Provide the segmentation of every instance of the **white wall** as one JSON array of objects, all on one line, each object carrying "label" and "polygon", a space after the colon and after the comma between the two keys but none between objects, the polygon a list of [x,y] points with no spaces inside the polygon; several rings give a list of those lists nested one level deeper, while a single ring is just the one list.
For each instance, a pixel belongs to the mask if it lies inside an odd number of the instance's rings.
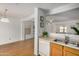
[{"label": "white wall", "polygon": [[59,22],[55,22],[54,24],[56,31],[54,32],[59,32],[59,27],[62,26],[66,26],[67,28],[67,33],[71,34],[75,34],[75,31],[72,29],[71,28],[72,26],[76,26],[76,23],[79,21],[76,20],[74,21],[69,21]]},{"label": "white wall", "polygon": [[34,45],[34,54],[37,55],[38,55],[39,48],[38,50],[39,46],[39,44],[38,46],[39,42],[39,36],[41,36],[43,31],[44,31],[44,28],[40,28],[40,16],[45,16],[45,15],[44,11],[40,8],[35,8],[34,12],[34,16],[35,26],[35,32]]},{"label": "white wall", "polygon": [[[74,26],[72,25],[76,26],[76,23],[79,23],[79,21],[77,20],[71,20],[73,21],[69,20],[71,21],[65,21],[55,22],[52,24],[47,26],[47,31],[50,33],[50,36],[55,38],[62,39],[62,40],[65,39],[65,35],[69,36],[70,39],[69,39],[72,43],[72,41],[74,42],[77,41],[75,42],[79,41],[79,35],[75,35],[74,36],[75,32],[72,28],[71,30],[71,26]],[[67,26],[68,30],[67,28],[67,33],[69,34],[63,34],[55,33],[59,31],[59,26]],[[49,26],[51,28],[48,29]],[[51,29],[51,30],[50,31],[50,29]],[[52,33],[53,33],[53,34],[52,35]]]},{"label": "white wall", "polygon": [[0,22],[0,45],[3,44],[14,42],[20,40],[20,28],[21,30],[20,25],[20,20],[15,18],[8,18],[10,19],[10,23],[6,23]]},{"label": "white wall", "polygon": [[[40,37],[45,30],[45,27],[43,28],[40,27],[40,16],[46,17],[45,16],[44,10],[43,10],[40,8],[39,7],[38,14],[38,20],[39,18],[38,22],[39,26],[38,24],[39,29],[38,27],[39,37]],[[45,19],[45,18],[44,17],[44,19]]]},{"label": "white wall", "polygon": [[[46,23],[46,28],[47,32],[49,32],[50,34],[50,32],[54,33],[59,32],[59,27],[62,26],[66,26],[67,28],[67,33],[74,34],[75,34],[75,31],[72,29],[71,28],[72,26],[76,26],[76,22],[77,24],[79,21],[76,19],[72,20],[68,19],[69,20],[65,20],[61,21],[62,20],[58,21],[54,21],[54,22],[50,24],[51,23],[47,24]],[[52,19],[47,19],[50,20]]]},{"label": "white wall", "polygon": [[[32,38],[34,37],[32,33],[30,34],[32,35],[27,35],[27,38],[26,37],[24,34],[24,30],[25,26],[24,22],[26,22],[30,21],[34,22],[34,14],[32,14],[32,15],[26,18],[21,19],[21,40],[24,40],[26,38],[27,39]],[[33,32],[33,28],[31,31]]]}]

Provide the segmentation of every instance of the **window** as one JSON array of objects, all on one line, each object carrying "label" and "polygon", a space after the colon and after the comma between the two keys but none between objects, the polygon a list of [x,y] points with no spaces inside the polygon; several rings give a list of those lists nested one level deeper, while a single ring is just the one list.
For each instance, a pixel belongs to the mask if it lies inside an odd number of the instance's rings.
[{"label": "window", "polygon": [[66,34],[67,30],[67,27],[64,27],[64,31]]},{"label": "window", "polygon": [[60,26],[60,32],[63,32],[64,27]]},{"label": "window", "polygon": [[60,32],[65,32],[66,34],[67,30],[67,27],[65,26],[60,26],[59,30],[60,28]]}]

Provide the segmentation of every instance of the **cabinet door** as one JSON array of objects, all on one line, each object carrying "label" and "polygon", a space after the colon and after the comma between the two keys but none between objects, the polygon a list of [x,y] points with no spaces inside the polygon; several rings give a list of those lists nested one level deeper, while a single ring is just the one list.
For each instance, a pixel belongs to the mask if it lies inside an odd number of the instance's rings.
[{"label": "cabinet door", "polygon": [[49,56],[50,54],[49,55],[50,49],[50,43],[49,42],[44,40],[45,39],[41,40],[43,39],[39,40],[39,51],[40,55]]},{"label": "cabinet door", "polygon": [[62,50],[56,48],[52,48],[52,56],[62,56]]},{"label": "cabinet door", "polygon": [[54,43],[52,43],[51,46],[51,56],[62,56],[63,55],[62,46]]},{"label": "cabinet door", "polygon": [[64,51],[63,49],[64,53],[64,56],[79,56],[79,50],[73,49],[74,48],[64,47]]}]

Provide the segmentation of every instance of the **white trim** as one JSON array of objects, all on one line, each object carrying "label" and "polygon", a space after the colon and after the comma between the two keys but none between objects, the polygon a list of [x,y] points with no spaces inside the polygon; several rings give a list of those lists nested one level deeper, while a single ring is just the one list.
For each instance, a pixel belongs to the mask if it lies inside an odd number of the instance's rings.
[{"label": "white trim", "polygon": [[1,43],[0,41],[0,45],[10,44],[18,41],[23,41],[21,40],[16,40],[12,41],[6,41]]},{"label": "white trim", "polygon": [[57,7],[59,8],[55,8],[51,10],[50,10],[48,14],[51,15],[51,14],[55,14],[67,11],[74,9],[79,7],[79,4],[73,4],[75,3],[71,4],[68,4],[63,6]]},{"label": "white trim", "polygon": [[35,24],[34,22],[35,27],[35,31],[34,44],[34,54],[37,55],[38,55],[38,32],[39,34],[38,29],[38,22],[39,18],[38,15],[39,17],[38,12],[38,8],[35,8],[34,11],[34,18],[35,16],[34,20]]}]

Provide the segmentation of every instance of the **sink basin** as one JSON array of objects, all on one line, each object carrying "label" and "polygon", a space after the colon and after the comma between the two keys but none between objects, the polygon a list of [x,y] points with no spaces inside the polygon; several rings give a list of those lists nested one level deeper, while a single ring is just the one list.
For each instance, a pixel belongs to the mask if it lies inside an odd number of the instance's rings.
[{"label": "sink basin", "polygon": [[53,41],[58,42],[64,42],[62,40],[56,39]]},{"label": "sink basin", "polygon": [[61,43],[72,46],[77,47],[78,47],[76,43],[69,43],[71,42],[65,43],[64,41],[60,40],[56,40],[58,39],[54,40],[56,42]]},{"label": "sink basin", "polygon": [[77,47],[77,45],[73,44],[67,44],[75,47]]}]

